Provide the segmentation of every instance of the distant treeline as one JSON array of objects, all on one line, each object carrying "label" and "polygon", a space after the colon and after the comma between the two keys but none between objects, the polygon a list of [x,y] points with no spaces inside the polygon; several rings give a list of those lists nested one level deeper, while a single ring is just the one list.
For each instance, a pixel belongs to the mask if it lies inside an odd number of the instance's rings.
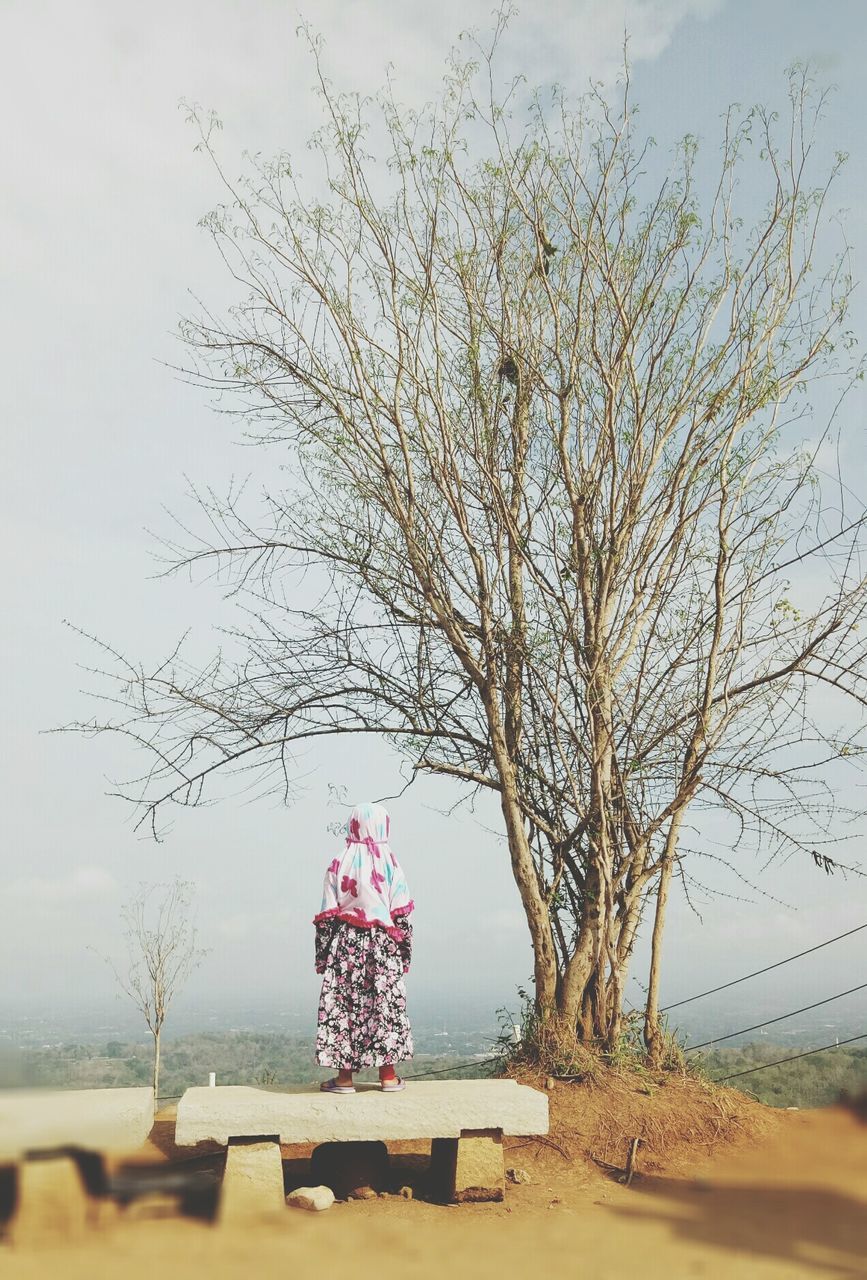
[{"label": "distant treeline", "polygon": [[793,1056],[793,1048],[761,1042],[735,1048],[721,1049],[687,1058],[700,1058],[700,1067],[709,1078],[716,1079],[759,1066],[764,1069],[727,1081],[731,1086],[753,1095],[765,1104],[776,1107],[794,1106],[804,1108],[821,1107],[838,1101],[843,1094],[854,1096],[867,1089],[867,1047],[844,1046],[808,1056],[777,1066],[763,1066],[777,1060]]},{"label": "distant treeline", "polygon": [[[166,1042],[162,1048],[160,1092],[162,1098],[178,1097],[189,1087],[207,1085],[209,1072],[215,1072],[219,1085],[302,1086],[321,1079],[324,1071],[314,1063],[312,1038],[290,1034],[235,1031],[194,1033]],[[113,1040],[103,1044],[70,1044],[21,1050],[17,1083],[38,1087],[93,1088],[147,1085],[152,1079],[152,1052],[150,1043]],[[460,1070],[461,1064],[474,1061],[455,1054],[438,1056],[419,1054],[413,1059],[412,1072],[453,1068],[463,1076],[469,1075],[471,1068]],[[377,1078],[376,1069],[359,1073],[360,1080]]]},{"label": "distant treeline", "polygon": [[[165,1099],[180,1095],[189,1087],[208,1084],[208,1072],[215,1072],[218,1083],[282,1087],[308,1085],[322,1077],[322,1070],[314,1064],[312,1038],[289,1034],[240,1031],[189,1034],[165,1044],[162,1057],[161,1094]],[[119,1087],[148,1084],[152,1073],[150,1044],[113,1040],[101,1045],[67,1045],[21,1050],[17,1084],[69,1088]],[[843,1094],[856,1095],[867,1089],[867,1047],[845,1046],[730,1080],[730,1084],[772,1106],[820,1107],[837,1101]],[[758,1043],[691,1056],[693,1067],[712,1080],[790,1056],[792,1048]],[[491,1067],[454,1055],[417,1055],[406,1074],[432,1072],[465,1076],[489,1074]],[[374,1079],[376,1071],[360,1073],[360,1079]]]}]

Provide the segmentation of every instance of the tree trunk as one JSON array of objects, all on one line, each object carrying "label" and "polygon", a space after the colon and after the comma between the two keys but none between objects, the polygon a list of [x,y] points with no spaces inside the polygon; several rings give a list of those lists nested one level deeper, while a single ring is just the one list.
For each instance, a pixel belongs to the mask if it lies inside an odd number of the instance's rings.
[{"label": "tree trunk", "polygon": [[651,946],[651,959],[645,1013],[644,1036],[650,1066],[659,1067],[662,1055],[663,1041],[658,1009],[662,943],[669,890],[673,866],[673,859],[667,848],[663,856],[658,889]]},{"label": "tree trunk", "polygon": [[549,912],[541,892],[520,809],[510,788],[504,785],[501,794],[501,804],[506,830],[514,879],[518,888],[531,936],[534,955],[534,975],[536,1006],[539,1013],[549,1013],[555,1009],[558,977],[558,965]]},{"label": "tree trunk", "polygon": [[588,874],[583,912],[576,946],[564,972],[560,985],[558,1012],[564,1024],[574,1027],[576,1036],[584,1040],[592,1038],[592,1018],[589,1013],[588,990],[593,981],[599,953],[595,941],[598,930],[597,916],[598,904],[594,896],[595,881],[592,874]]},{"label": "tree trunk", "polygon": [[160,1062],[160,1030],[158,1029],[153,1033],[154,1041],[153,1083],[154,1095],[154,1104],[156,1109],[158,1105],[159,1093]]}]

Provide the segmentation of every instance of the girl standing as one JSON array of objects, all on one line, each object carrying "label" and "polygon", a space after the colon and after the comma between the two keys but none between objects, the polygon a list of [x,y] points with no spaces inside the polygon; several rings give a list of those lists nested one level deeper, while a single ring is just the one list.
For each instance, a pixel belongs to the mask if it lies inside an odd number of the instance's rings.
[{"label": "girl standing", "polygon": [[406,1086],[395,1073],[394,1064],[412,1057],[413,1047],[403,977],[410,969],[412,928],[409,917],[413,907],[404,873],[388,843],[390,819],[384,807],[367,803],[354,807],[347,824],[343,855],[334,858],[326,872],[321,911],[313,918],[316,931],[316,971],[324,975],[319,1006],[315,1051],[317,1064],[338,1068],[337,1076],[320,1084],[323,1091],[343,1094],[354,1093],[353,1072],[365,1067],[378,1066],[382,1091],[398,1091]]}]

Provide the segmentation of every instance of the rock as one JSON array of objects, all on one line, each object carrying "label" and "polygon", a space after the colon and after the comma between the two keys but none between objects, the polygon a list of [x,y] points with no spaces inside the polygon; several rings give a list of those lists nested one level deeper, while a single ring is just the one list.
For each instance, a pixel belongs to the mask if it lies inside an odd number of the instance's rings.
[{"label": "rock", "polygon": [[546,1090],[553,1090],[555,1085],[554,1077],[548,1076],[545,1082],[545,1086]]},{"label": "rock", "polygon": [[514,1184],[530,1184],[532,1180],[526,1170],[518,1168],[507,1168],[506,1173],[507,1179]]},{"label": "rock", "polygon": [[378,1194],[375,1189],[367,1185],[363,1185],[352,1189],[348,1194],[348,1198],[359,1200],[367,1200],[377,1198]]},{"label": "rock", "polygon": [[335,1198],[331,1189],[327,1186],[299,1187],[285,1197],[287,1206],[313,1211],[320,1211],[330,1208],[334,1204]]},{"label": "rock", "polygon": [[412,1187],[408,1186],[403,1186],[400,1190],[400,1195],[402,1198],[410,1200],[413,1199],[413,1191]]}]

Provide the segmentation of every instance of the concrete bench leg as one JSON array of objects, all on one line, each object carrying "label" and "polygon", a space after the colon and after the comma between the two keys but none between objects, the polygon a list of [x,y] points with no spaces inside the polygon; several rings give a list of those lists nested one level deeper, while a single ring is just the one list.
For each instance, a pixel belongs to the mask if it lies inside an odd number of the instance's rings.
[{"label": "concrete bench leg", "polygon": [[503,1201],[505,1192],[505,1180],[502,1130],[464,1130],[459,1139],[433,1139],[431,1151],[431,1174],[434,1186],[443,1197],[452,1202],[485,1201]]},{"label": "concrete bench leg", "polygon": [[230,1219],[272,1218],[286,1213],[280,1143],[275,1139],[250,1139],[230,1139],[227,1149],[220,1199],[219,1217],[221,1221]]},{"label": "concrete bench leg", "polygon": [[57,1244],[80,1238],[95,1221],[94,1203],[88,1195],[78,1162],[72,1154],[45,1156],[34,1155],[20,1162],[17,1168],[15,1206],[10,1226],[10,1238],[15,1245]]}]

